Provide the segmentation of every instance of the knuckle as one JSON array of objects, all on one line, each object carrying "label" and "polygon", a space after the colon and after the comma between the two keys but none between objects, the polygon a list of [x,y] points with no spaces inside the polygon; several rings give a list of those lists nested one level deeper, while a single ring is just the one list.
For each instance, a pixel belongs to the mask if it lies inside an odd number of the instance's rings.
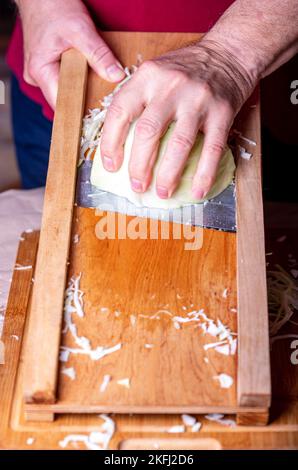
[{"label": "knuckle", "polygon": [[94,64],[103,62],[103,61],[106,57],[110,56],[111,53],[108,47],[103,43],[101,44],[100,44],[93,49],[90,54],[90,62],[91,60]]},{"label": "knuckle", "polygon": [[133,152],[130,159],[128,167],[130,176],[144,181],[148,179],[148,178],[151,174],[154,163],[154,160],[151,159],[152,155],[151,154],[147,154],[144,156],[140,154],[140,152],[137,153]]},{"label": "knuckle", "polygon": [[175,171],[173,168],[172,171],[166,171],[168,172],[161,171],[156,180],[156,186],[167,188],[169,190],[175,188],[179,185],[179,183],[181,176],[181,171]]},{"label": "knuckle", "polygon": [[153,60],[146,60],[140,65],[139,69],[138,69],[140,73],[149,74],[153,73],[157,70],[158,66]]},{"label": "knuckle", "polygon": [[183,86],[189,85],[193,82],[192,81],[183,70],[179,70],[175,69],[177,70],[169,70],[167,74],[167,79],[169,80],[169,84],[173,87],[175,87],[179,85],[185,85]]},{"label": "knuckle", "polygon": [[188,135],[181,133],[174,135],[172,141],[172,146],[181,151],[188,151],[192,148],[193,144],[193,139]]},{"label": "knuckle", "polygon": [[164,174],[166,173],[161,173],[157,178],[156,182],[157,186],[162,186],[166,188],[169,188],[173,186],[176,182],[177,178],[175,174],[170,173]]},{"label": "knuckle", "polygon": [[209,189],[212,186],[213,182],[213,175],[209,173],[202,173],[204,174],[200,175],[200,179],[199,180],[201,184],[203,183],[205,188]]},{"label": "knuckle", "polygon": [[212,98],[213,94],[210,85],[206,82],[201,82],[193,84],[193,101],[194,109],[200,109],[205,108],[205,109],[210,107],[210,103],[212,102]]},{"label": "knuckle", "polygon": [[158,173],[157,178],[157,185],[165,186],[166,187],[170,187],[177,183],[180,178],[183,171],[184,166],[183,161],[174,158],[168,155],[164,159]]},{"label": "knuckle", "polygon": [[220,155],[221,155],[224,149],[225,145],[222,141],[218,140],[213,140],[206,145],[206,151],[211,154]]},{"label": "knuckle", "polygon": [[217,126],[212,128],[212,131],[209,127],[210,134],[209,138],[206,139],[206,143],[205,144],[207,152],[209,153],[218,155],[222,153],[225,147],[226,138],[227,134],[227,129],[225,125],[218,124]]},{"label": "knuckle", "polygon": [[154,137],[159,134],[161,130],[161,126],[159,122],[156,120],[150,117],[144,117],[139,119],[136,125],[136,130],[135,128],[136,133],[139,137],[150,138]]},{"label": "knuckle", "polygon": [[190,89],[189,87],[192,85],[192,81],[183,70],[175,69],[161,68],[161,71],[160,71],[163,82],[165,84],[167,92],[166,94],[171,94],[175,95],[178,88],[183,90],[183,92]]},{"label": "knuckle", "polygon": [[221,118],[224,120],[226,120],[226,118],[231,116],[233,113],[233,107],[231,101],[226,99],[218,99],[217,101],[216,99],[215,107],[214,111],[217,112],[217,115],[222,117]]},{"label": "knuckle", "polygon": [[104,132],[101,139],[100,150],[102,157],[105,156],[111,156],[112,153],[108,141],[107,143],[106,139]]},{"label": "knuckle", "polygon": [[198,85],[198,87],[201,93],[203,93],[209,96],[210,95],[212,94],[212,89],[209,83],[210,82],[205,81],[201,81]]},{"label": "knuckle", "polygon": [[128,114],[122,104],[121,104],[114,98],[109,107],[108,108],[108,114],[110,118],[116,119],[119,121],[124,121],[128,119]]},{"label": "knuckle", "polygon": [[135,178],[142,180],[146,179],[148,173],[148,169],[150,172],[150,168],[148,168],[148,162],[140,161],[133,161],[129,163],[129,171],[130,177]]},{"label": "knuckle", "polygon": [[133,169],[129,169],[130,178],[134,178],[139,180],[142,181],[146,179],[146,171],[144,169],[136,168],[131,168]]}]

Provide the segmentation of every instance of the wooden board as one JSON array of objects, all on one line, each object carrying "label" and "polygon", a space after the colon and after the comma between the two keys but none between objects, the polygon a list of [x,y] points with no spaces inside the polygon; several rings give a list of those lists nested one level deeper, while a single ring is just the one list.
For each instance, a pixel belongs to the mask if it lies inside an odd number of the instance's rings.
[{"label": "wooden board", "polygon": [[27,345],[26,370],[24,382],[24,394],[26,402],[54,402],[56,393],[58,357],[60,339],[68,254],[72,222],[72,213],[75,193],[76,169],[81,133],[80,129],[83,111],[87,70],[86,60],[73,49],[63,54],[56,111],[54,122],[42,221],[41,233],[38,252],[29,329],[30,340]]},{"label": "wooden board", "polygon": [[[182,424],[180,415],[113,415],[116,426],[116,431],[109,445],[109,449],[156,449],[156,444],[161,449],[240,449],[298,449],[298,417],[297,390],[298,378],[297,367],[290,364],[288,341],[275,342],[273,356],[276,366],[273,370],[274,395],[271,421],[269,425],[258,427],[247,425],[243,426],[227,427],[209,421],[201,416],[197,416],[203,425],[199,433],[167,434],[166,430],[175,425]],[[14,271],[2,338],[5,347],[6,357],[5,364],[0,366],[0,388],[2,392],[0,407],[0,449],[61,449],[59,442],[70,434],[80,434],[86,436],[91,432],[100,430],[102,421],[97,415],[78,414],[74,415],[64,414],[58,415],[54,422],[27,422],[24,418],[22,380],[22,363],[20,356],[25,327],[26,313],[31,285],[32,271]],[[25,240],[20,243],[17,261],[20,265],[33,265],[37,246],[38,233],[22,234]],[[84,445],[69,444],[69,449],[85,449]],[[292,324],[288,332],[296,332],[297,327]],[[276,360],[283,357],[283,361]],[[16,335],[18,340],[11,336]]]},{"label": "wooden board", "polygon": [[[79,243],[71,244],[69,277],[82,273],[81,287],[85,294],[85,318],[75,318],[79,334],[90,339],[92,347],[122,345],[120,350],[98,361],[92,361],[89,357],[72,355],[66,367],[73,366],[78,379],[71,381],[67,376],[59,374],[57,394],[53,393],[57,382],[57,333],[53,342],[52,357],[47,354],[42,364],[37,352],[44,346],[44,337],[36,332],[47,332],[47,323],[54,324],[53,319],[45,316],[36,329],[33,343],[30,339],[30,354],[25,359],[27,365],[25,395],[27,412],[96,412],[101,411],[170,413],[179,411],[198,412],[225,411],[255,413],[263,423],[267,411],[270,395],[269,360],[264,347],[268,347],[264,307],[237,313],[245,317],[239,325],[247,343],[252,337],[252,324],[256,324],[254,346],[254,353],[258,359],[257,365],[251,348],[241,347],[237,370],[237,356],[224,356],[213,350],[204,351],[203,344],[216,340],[205,336],[195,323],[185,324],[177,331],[169,315],[156,313],[161,309],[168,310],[172,316],[186,316],[191,310],[203,308],[208,317],[220,320],[233,331],[237,332],[237,316],[234,311],[237,307],[236,262],[236,235],[201,229],[202,246],[199,250],[185,251],[185,239],[174,240],[172,234],[167,240],[119,239],[100,240],[99,216],[89,209],[78,209],[74,218],[72,235],[79,235]],[[124,64],[133,64],[139,52],[147,59],[170,49],[178,48],[200,36],[191,34],[106,33],[104,37]],[[255,232],[261,236],[250,240],[250,251],[246,252],[238,241],[238,265],[257,248],[258,257],[253,274],[256,280],[262,277],[258,291],[263,307],[266,296],[262,255],[262,234],[263,224],[255,226]],[[89,70],[85,111],[97,105],[99,99],[111,91],[112,85],[100,79]],[[246,137],[256,137],[252,134],[259,125],[259,107],[257,101],[252,109],[248,103],[239,119],[241,130]],[[246,216],[262,211],[261,203],[255,207],[251,205],[251,200],[241,196],[245,187],[238,186],[240,201],[238,208],[238,219],[243,226],[242,234],[246,234],[252,219]],[[254,177],[254,189],[258,189],[258,201],[261,197],[260,164],[260,145],[259,140],[251,163]],[[221,389],[215,376],[225,372],[234,379],[230,389]],[[242,290],[247,290],[247,278],[241,266],[242,276],[238,277],[238,298],[245,298]],[[112,380],[106,392],[100,394],[99,387],[105,374],[112,375]],[[34,285],[32,306],[34,313],[30,322],[32,331],[38,310]],[[116,382],[125,378],[131,379],[128,390]],[[54,319],[56,326],[62,317],[62,310],[55,309]],[[62,345],[74,346],[68,334],[62,337]],[[59,263],[65,266],[68,254],[65,249],[59,258]],[[237,402],[237,375],[242,388]],[[246,166],[242,165],[241,180],[246,176]],[[136,318],[136,325],[131,325],[131,314]],[[159,319],[143,318],[157,314]],[[38,284],[49,292],[48,285]],[[55,186],[55,180],[50,178],[50,184]],[[153,348],[146,348],[145,344],[152,344]],[[245,377],[249,369],[250,380]],[[244,213],[244,222],[239,215]],[[227,290],[227,298],[222,294]],[[262,375],[266,380],[260,382]]]},{"label": "wooden board", "polygon": [[[235,123],[235,127],[247,138],[256,143],[256,146],[248,144],[240,139],[237,149],[239,150],[239,144],[249,149],[253,156],[249,161],[238,156],[236,176],[237,218],[237,271],[238,337],[238,382],[237,387],[238,405],[243,406],[257,406],[270,407],[271,398],[268,313],[266,279],[264,227],[261,166],[261,143],[259,101],[259,97],[256,92],[242,111]],[[257,108],[250,108],[256,104]]]},{"label": "wooden board", "polygon": [[[236,355],[224,357],[213,350],[204,351],[203,344],[214,341],[213,337],[206,338],[195,322],[183,325],[178,331],[174,326],[172,319],[167,313],[186,317],[188,312],[203,308],[209,317],[221,319],[224,324],[229,325],[232,331],[236,331],[236,315],[230,309],[236,306],[235,265],[235,235],[213,231],[205,231],[202,249],[195,251],[186,251],[181,240],[101,240],[96,237],[95,228],[100,219],[92,210],[78,209],[75,229],[80,241],[72,251],[70,275],[82,273],[81,288],[84,292],[85,318],[76,322],[81,335],[90,339],[93,346],[102,345],[108,347],[121,343],[122,349],[98,361],[92,361],[87,357],[72,356],[66,366],[74,366],[77,372],[77,380],[72,382],[65,376],[60,376],[58,392],[59,406],[81,405],[90,407],[94,405],[102,410],[132,412],[147,410],[169,412],[180,407],[191,409],[207,406],[236,406],[236,386],[222,391],[213,377],[223,372],[236,376]],[[105,374],[111,375],[112,380],[105,393],[99,393],[99,387]],[[119,386],[116,381],[127,377],[131,379],[130,389]],[[69,335],[61,340],[63,344],[74,345]],[[223,298],[222,294],[225,288],[229,288],[228,299]],[[136,325],[131,325],[131,315],[135,317]],[[208,364],[204,362],[204,357],[208,357]],[[212,278],[205,273],[212,272]],[[149,349],[145,348],[148,344],[153,346]]]}]

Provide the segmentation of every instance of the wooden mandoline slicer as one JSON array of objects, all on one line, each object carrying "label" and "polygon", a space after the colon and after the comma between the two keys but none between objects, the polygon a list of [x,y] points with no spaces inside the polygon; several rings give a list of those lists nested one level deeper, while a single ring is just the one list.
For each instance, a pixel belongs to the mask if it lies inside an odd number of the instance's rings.
[{"label": "wooden mandoline slicer", "polygon": [[[243,135],[256,142],[251,160],[238,159],[236,178],[237,212],[237,233],[201,229],[202,247],[198,250],[184,250],[184,239],[100,239],[98,223],[103,215],[91,209],[74,206],[78,155],[83,114],[98,104],[98,100],[111,91],[112,86],[98,78],[87,66],[86,60],[76,51],[68,50],[62,59],[57,107],[55,116],[42,222],[32,290],[28,305],[26,332],[22,347],[23,364],[19,373],[19,382],[23,397],[26,420],[53,420],[56,413],[106,413],[223,413],[236,414],[238,423],[266,424],[271,396],[262,194],[261,180],[260,111],[257,93],[245,104],[234,125]],[[135,33],[104,33],[104,37],[123,64],[134,64],[138,53],[147,59],[199,38],[194,34]],[[80,288],[84,293],[84,317],[73,316],[79,335],[88,338],[92,347],[122,345],[119,349],[97,361],[83,354],[70,354],[67,363],[59,361],[59,353],[63,347],[74,347],[70,334],[62,331],[65,290],[71,277],[81,275]],[[228,356],[222,355],[212,348],[204,349],[205,344],[217,340],[204,334],[194,322],[176,328],[166,310],[173,316],[184,316],[193,309],[203,309],[209,318],[218,319],[238,335],[237,354]],[[231,388],[223,389],[216,378],[223,372],[234,379]],[[99,392],[104,375],[109,375],[111,379],[106,390]],[[72,368],[76,371],[74,380],[63,373],[63,368]],[[127,386],[120,385],[125,378]]]}]

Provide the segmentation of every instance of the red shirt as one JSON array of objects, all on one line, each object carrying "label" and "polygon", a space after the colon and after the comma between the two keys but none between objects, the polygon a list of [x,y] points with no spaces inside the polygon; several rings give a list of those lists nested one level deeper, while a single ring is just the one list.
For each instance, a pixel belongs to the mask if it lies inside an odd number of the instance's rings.
[{"label": "red shirt", "polygon": [[[166,32],[204,32],[211,28],[228,6],[234,2],[232,0],[113,0],[84,0],[96,24],[103,30]],[[53,112],[47,103],[40,89],[27,84],[23,78],[23,39],[21,22],[18,18],[15,27],[8,50],[7,61],[11,69],[18,79],[21,89],[29,98],[42,105],[44,115],[49,119],[53,119]]]}]

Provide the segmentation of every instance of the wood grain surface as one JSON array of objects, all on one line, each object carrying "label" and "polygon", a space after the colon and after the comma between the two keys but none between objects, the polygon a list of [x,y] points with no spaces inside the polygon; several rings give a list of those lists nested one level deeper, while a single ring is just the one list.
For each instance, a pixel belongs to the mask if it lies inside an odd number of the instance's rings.
[{"label": "wood grain surface", "polygon": [[[298,449],[298,416],[297,389],[292,385],[297,382],[297,369],[289,361],[289,349],[287,340],[275,343],[272,353],[276,364],[273,370],[274,395],[271,421],[268,426],[255,427],[247,423],[241,426],[228,427],[209,421],[203,416],[196,417],[203,424],[199,433],[192,433],[188,428],[184,434],[167,434],[171,426],[182,424],[181,415],[139,415],[117,414],[112,416],[116,427],[115,432],[109,444],[109,449],[156,449],[156,445],[161,449],[207,449]],[[6,357],[5,364],[0,366],[0,387],[1,391],[0,412],[0,449],[61,449],[60,441],[71,434],[86,436],[93,431],[100,431],[103,420],[94,414],[58,414],[54,422],[29,422],[25,420],[22,387],[23,361],[19,359],[25,327],[26,313],[31,285],[32,272],[27,271],[15,271],[6,313],[5,325],[2,339],[5,345]],[[38,233],[25,235],[18,254],[17,263],[24,265],[33,265],[37,247]],[[85,445],[69,443],[68,449],[86,449]],[[297,327],[289,324],[287,332],[295,332]],[[224,418],[233,419],[232,415]],[[18,336],[18,341],[12,335]]]},{"label": "wood grain surface", "polygon": [[[256,91],[251,99],[246,103],[234,125],[246,139],[250,139],[255,145],[250,144],[238,136],[237,149],[236,193],[237,199],[237,291],[238,313],[238,382],[237,387],[238,405],[243,406],[250,406],[269,407],[271,400],[269,337],[266,272],[263,205],[262,190],[261,159],[260,106],[258,93]],[[239,146],[243,147],[253,155],[249,161],[239,156]]]},{"label": "wood grain surface", "polygon": [[74,50],[69,50],[63,56],[59,81],[59,89],[53,129],[48,172],[45,194],[41,231],[35,276],[29,330],[30,341],[28,343],[26,353],[26,372],[24,382],[24,395],[26,402],[43,402],[54,403],[56,396],[58,357],[61,329],[67,263],[71,230],[76,178],[76,168],[79,148],[87,71],[86,59]]},{"label": "wood grain surface", "polygon": [[[80,410],[131,412],[171,412],[183,409],[190,411],[222,407],[231,408],[236,406],[236,355],[224,356],[213,349],[203,350],[204,344],[216,341],[214,337],[204,334],[196,322],[183,325],[177,331],[172,320],[174,316],[188,317],[186,313],[203,308],[208,317],[220,320],[236,333],[237,315],[230,309],[236,306],[236,273],[235,234],[231,234],[208,230],[204,232],[203,247],[196,251],[186,251],[181,240],[102,240],[97,238],[96,224],[102,219],[91,209],[76,208],[73,234],[78,234],[79,242],[72,244],[69,277],[82,273],[80,287],[84,293],[85,318],[73,317],[80,335],[89,338],[93,349],[98,346],[111,347],[121,343],[121,349],[97,361],[92,360],[87,356],[71,354],[68,363],[61,363],[61,368],[74,367],[76,374],[75,381],[60,373],[58,384],[58,401],[50,408],[57,410]],[[225,372],[234,378],[234,385],[228,389],[221,389],[214,376]],[[75,347],[72,336],[68,333],[62,336],[62,346]],[[110,375],[112,379],[104,394],[99,389],[105,374]],[[127,389],[116,382],[124,378],[130,378],[130,388]],[[226,299],[222,294],[227,287],[229,292]],[[132,315],[135,319],[135,324],[130,323]]]},{"label": "wood grain surface", "polygon": [[[69,241],[68,223],[62,244],[53,248],[51,257],[41,240],[36,271],[47,268],[46,259],[51,269],[51,289],[45,290],[46,279],[37,277],[33,292],[26,360],[24,393],[28,412],[45,410],[59,412],[95,412],[100,411],[169,413],[178,411],[201,412],[220,409],[235,411],[244,405],[249,414],[253,406],[264,416],[270,397],[267,327],[265,319],[264,250],[262,243],[262,224],[254,226],[255,239],[250,240],[250,250],[245,252],[243,240],[255,218],[261,223],[262,202],[260,188],[260,145],[258,140],[250,171],[254,172],[253,191],[257,188],[257,200],[245,198],[246,183],[239,187],[238,220],[243,226],[238,244],[238,267],[236,260],[236,234],[201,230],[202,247],[197,250],[185,251],[185,239],[173,239],[171,223],[169,239],[103,239],[99,221],[101,216],[90,209],[78,209],[74,215],[72,237],[77,236],[79,242],[71,244],[68,277],[81,275],[81,288],[84,293],[85,318],[75,317],[79,335],[89,338],[93,348],[100,346],[109,347],[121,344],[120,350],[97,361],[92,360],[87,356],[71,354],[66,366],[75,368],[76,379],[72,380],[60,372],[57,374],[62,308],[62,289],[66,267],[66,251]],[[199,37],[193,34],[105,33],[104,37],[125,66],[135,63],[140,52],[145,60],[168,50],[180,47]],[[238,363],[238,382],[241,388],[237,398],[237,355],[225,356],[212,349],[205,351],[203,345],[217,340],[209,335],[204,336],[196,323],[183,324],[180,329],[176,329],[172,319],[176,315],[185,317],[193,310],[203,309],[209,318],[220,321],[237,334],[236,272],[238,268],[238,293],[241,303],[238,313],[239,325],[244,336]],[[89,70],[85,111],[98,105],[98,101],[113,89],[113,85],[105,82]],[[254,102],[254,107],[248,106],[239,119],[240,130],[248,137],[256,137],[254,128],[259,126],[259,108]],[[257,291],[260,310],[246,307],[248,274],[246,263],[254,268],[252,274],[254,285],[259,285]],[[233,385],[227,389],[221,388],[216,376],[224,372],[233,378]],[[110,375],[112,379],[105,393],[100,393],[99,388],[105,374]],[[75,347],[71,336],[62,334],[62,346]],[[54,213],[53,199],[46,202],[45,212]],[[68,191],[66,212],[68,222],[71,212],[69,205],[72,195]],[[76,130],[75,143],[79,133],[77,108],[73,125]],[[57,192],[61,182],[49,178],[49,189],[53,184]],[[129,379],[131,387],[125,388],[117,383],[123,379]],[[38,315],[41,300],[46,302],[43,316]],[[241,164],[241,181],[245,179],[246,165]],[[59,269],[59,281],[54,277],[53,264]],[[252,338],[252,325],[255,320],[257,327],[254,331],[256,338]],[[42,361],[36,356],[42,345]],[[76,77],[80,71],[77,66],[72,72]],[[81,63],[81,74],[85,73],[85,64]],[[82,78],[77,85],[83,87],[85,82]],[[66,169],[61,168],[58,175],[65,174]],[[254,246],[259,252],[254,259]],[[135,325],[131,321],[132,315],[136,320]],[[245,345],[251,340],[252,347]],[[262,356],[262,347],[267,349]],[[127,219],[126,226],[133,220]],[[160,309],[168,311],[159,314]],[[249,299],[252,308],[252,295]]]}]

